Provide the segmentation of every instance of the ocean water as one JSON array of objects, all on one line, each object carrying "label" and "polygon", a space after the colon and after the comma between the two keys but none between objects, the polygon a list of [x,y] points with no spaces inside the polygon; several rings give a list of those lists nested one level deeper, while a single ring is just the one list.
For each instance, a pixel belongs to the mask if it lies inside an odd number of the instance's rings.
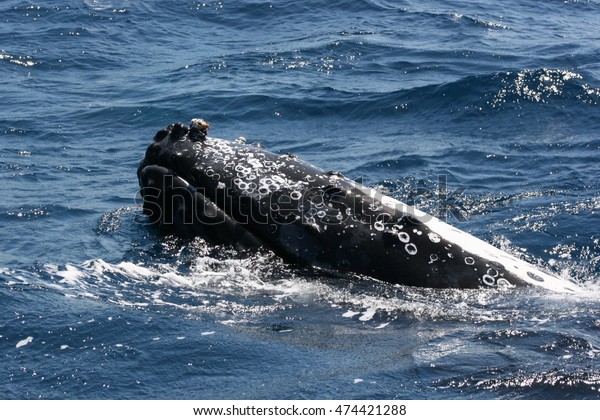
[{"label": "ocean water", "polygon": [[[203,1],[68,0],[52,2],[3,0],[0,9],[0,396],[12,399],[596,399],[600,398],[600,1],[487,0]],[[568,296],[537,289],[497,290],[430,290],[390,285],[366,278],[330,275],[287,265],[268,253],[241,256],[203,241],[164,236],[147,225],[137,194],[136,167],[154,133],[167,124],[196,117],[212,122],[211,135],[260,141],[270,151],[295,153],[308,162],[363,180],[515,255],[578,283],[586,291]]]}]

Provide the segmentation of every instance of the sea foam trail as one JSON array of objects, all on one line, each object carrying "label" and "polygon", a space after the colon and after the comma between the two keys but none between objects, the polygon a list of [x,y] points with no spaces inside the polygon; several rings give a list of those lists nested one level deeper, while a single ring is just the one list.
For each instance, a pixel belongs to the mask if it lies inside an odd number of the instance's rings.
[{"label": "sea foam trail", "polygon": [[[362,277],[330,277],[312,274],[309,279],[284,266],[274,276],[271,272],[273,265],[272,257],[259,257],[250,259],[199,257],[193,260],[191,267],[182,268],[169,264],[148,265],[124,261],[113,264],[102,260],[90,260],[79,264],[69,264],[64,266],[46,265],[42,279],[35,280],[67,296],[106,301],[119,306],[145,308],[151,310],[170,308],[180,311],[180,315],[208,313],[220,315],[223,321],[240,321],[231,317],[232,313],[261,315],[299,307],[308,303],[330,308],[340,316],[362,322],[373,321],[380,326],[402,314],[422,320],[460,320],[476,322],[518,320],[545,323],[569,313],[576,318],[600,300],[600,290],[592,283],[579,293],[565,294],[529,288],[518,290],[432,290],[392,285]],[[11,277],[25,277],[11,271]]]}]

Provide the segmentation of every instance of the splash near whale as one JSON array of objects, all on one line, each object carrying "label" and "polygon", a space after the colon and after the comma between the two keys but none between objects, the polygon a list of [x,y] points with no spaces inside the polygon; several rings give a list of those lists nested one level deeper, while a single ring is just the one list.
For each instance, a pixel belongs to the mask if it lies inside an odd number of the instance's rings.
[{"label": "splash near whale", "polygon": [[242,141],[228,141],[208,136],[209,123],[195,118],[189,126],[177,122],[157,132],[137,170],[143,200],[143,208],[151,223],[166,231],[185,236],[202,236],[214,242],[231,245],[240,250],[268,248],[287,261],[326,270],[356,273],[392,283],[431,288],[458,288],[540,286],[557,292],[576,291],[577,285],[540,269],[501,250],[424,212],[349,179],[335,171],[324,171],[290,154],[280,155],[266,151],[259,145],[249,145]]}]

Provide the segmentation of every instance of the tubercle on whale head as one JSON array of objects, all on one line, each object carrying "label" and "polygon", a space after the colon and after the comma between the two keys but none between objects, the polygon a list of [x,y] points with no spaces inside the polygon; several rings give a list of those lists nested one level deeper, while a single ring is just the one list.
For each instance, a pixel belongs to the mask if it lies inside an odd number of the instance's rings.
[{"label": "tubercle on whale head", "polygon": [[187,135],[189,131],[189,127],[184,124],[180,122],[169,125],[165,128],[158,131],[154,137],[152,142],[158,143],[168,138],[169,141],[176,141]]},{"label": "tubercle on whale head", "polygon": [[208,133],[208,129],[210,128],[210,124],[204,120],[199,118],[192,119],[189,134],[189,136],[192,142],[200,141],[204,141]]},{"label": "tubercle on whale head", "polygon": [[181,139],[186,136],[193,142],[206,140],[206,138],[210,124],[204,120],[199,118],[195,118],[191,120],[191,124],[189,127],[181,122],[178,122],[158,131],[153,138],[153,142],[157,143],[163,141],[167,136],[170,141],[176,141]]},{"label": "tubercle on whale head", "polygon": [[169,125],[155,133],[151,143],[147,148],[145,156],[138,166],[137,172],[139,177],[144,167],[154,164],[158,164],[175,170],[180,169],[180,165],[176,163],[181,160],[182,153],[186,150],[176,143],[187,141],[193,143],[204,143],[207,138],[208,131],[210,124],[206,121],[200,118],[193,118],[189,126],[181,122],[177,122]]}]

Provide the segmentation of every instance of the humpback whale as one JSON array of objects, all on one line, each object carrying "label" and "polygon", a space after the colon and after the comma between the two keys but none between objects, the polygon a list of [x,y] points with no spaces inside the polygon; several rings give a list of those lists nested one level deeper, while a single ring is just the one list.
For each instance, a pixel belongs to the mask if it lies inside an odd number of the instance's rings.
[{"label": "humpback whale", "polygon": [[352,180],[337,172],[321,170],[291,154],[282,155],[269,152],[259,145],[246,144],[244,140],[228,141],[208,136],[209,123],[194,118],[189,126],[182,123],[173,124],[157,132],[137,170],[144,211],[150,223],[168,232],[191,237],[200,235],[216,243],[228,244],[239,250],[251,250],[265,247],[272,250],[286,261],[329,271],[354,273],[397,284],[434,288],[460,288],[538,286],[558,292],[577,291],[578,285],[547,272],[411,206]]}]

